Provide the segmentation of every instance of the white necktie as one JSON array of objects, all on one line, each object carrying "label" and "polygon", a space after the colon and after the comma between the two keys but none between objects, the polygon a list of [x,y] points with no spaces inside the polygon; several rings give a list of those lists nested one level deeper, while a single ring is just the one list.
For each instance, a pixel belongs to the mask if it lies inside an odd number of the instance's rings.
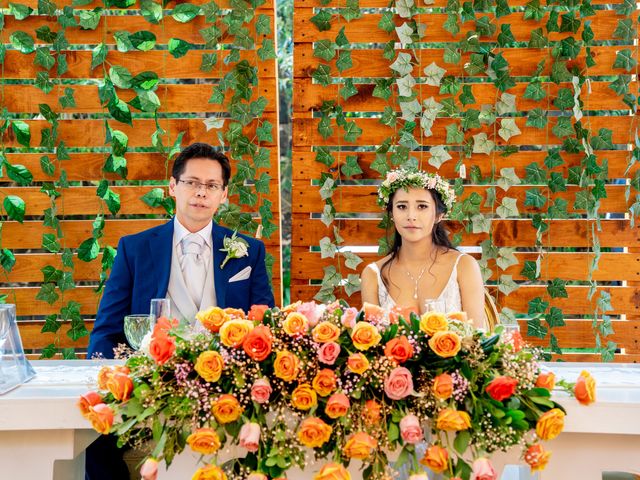
[{"label": "white necktie", "polygon": [[200,235],[194,234],[188,234],[182,241],[182,248],[183,254],[181,267],[187,288],[196,308],[200,307],[206,276],[207,270],[203,253],[204,240]]}]

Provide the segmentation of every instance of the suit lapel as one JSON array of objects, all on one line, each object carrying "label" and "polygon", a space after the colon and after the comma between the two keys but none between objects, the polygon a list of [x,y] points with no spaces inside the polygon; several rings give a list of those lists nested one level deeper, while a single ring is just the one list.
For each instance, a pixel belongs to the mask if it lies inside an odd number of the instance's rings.
[{"label": "suit lapel", "polygon": [[226,292],[228,284],[229,274],[229,265],[227,264],[224,269],[219,268],[227,254],[220,250],[224,247],[223,238],[227,233],[225,229],[213,222],[212,230],[213,260],[213,269],[216,297],[217,305],[222,308],[226,308]]},{"label": "suit lapel", "polygon": [[149,241],[148,246],[148,254],[154,266],[156,275],[158,280],[157,287],[154,298],[164,298],[167,292],[169,281],[171,265],[173,253],[173,240],[174,220],[171,220],[156,231]]}]

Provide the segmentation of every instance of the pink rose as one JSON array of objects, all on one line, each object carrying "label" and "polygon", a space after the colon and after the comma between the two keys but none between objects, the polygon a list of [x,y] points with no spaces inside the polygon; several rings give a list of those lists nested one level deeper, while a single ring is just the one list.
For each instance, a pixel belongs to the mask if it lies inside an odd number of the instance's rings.
[{"label": "pink rose", "polygon": [[158,462],[153,458],[147,458],[143,464],[140,470],[140,474],[143,480],[156,480],[158,473]]},{"label": "pink rose", "polygon": [[244,448],[253,453],[257,451],[259,447],[261,431],[260,430],[260,425],[256,423],[250,422],[243,425],[240,431],[239,438],[239,445]]},{"label": "pink rose", "polygon": [[353,307],[349,307],[344,311],[342,315],[341,320],[342,325],[346,327],[351,329],[355,327],[356,322],[356,318],[358,314],[358,310]]},{"label": "pink rose", "polygon": [[414,444],[419,442],[424,439],[424,435],[423,430],[420,424],[418,417],[412,414],[409,414],[402,418],[399,425],[402,438],[406,443]]},{"label": "pink rose", "polygon": [[340,352],[341,348],[339,344],[335,342],[328,342],[321,345],[318,351],[318,357],[319,361],[325,364],[329,365],[333,365],[338,356]]},{"label": "pink rose", "polygon": [[390,372],[389,376],[385,379],[384,388],[386,395],[393,400],[400,400],[411,394],[413,390],[413,385],[412,376],[409,370],[404,367],[396,367]]},{"label": "pink rose", "polygon": [[297,307],[296,311],[304,315],[308,320],[309,324],[312,328],[314,326],[318,323],[319,317],[318,310],[318,306],[314,301],[302,303]]},{"label": "pink rose", "polygon": [[245,480],[268,480],[268,478],[265,474],[257,472],[254,472],[247,476]]},{"label": "pink rose", "polygon": [[263,404],[268,402],[272,391],[269,381],[263,378],[255,381],[251,389],[251,396],[252,400],[258,403]]},{"label": "pink rose", "polygon": [[487,458],[482,457],[477,459],[473,462],[472,469],[472,480],[496,480],[497,476],[496,472],[490,462]]}]

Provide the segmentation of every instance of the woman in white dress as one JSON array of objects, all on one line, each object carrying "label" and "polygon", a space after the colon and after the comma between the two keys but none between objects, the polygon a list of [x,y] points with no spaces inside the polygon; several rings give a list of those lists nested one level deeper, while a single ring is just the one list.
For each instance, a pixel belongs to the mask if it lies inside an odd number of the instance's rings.
[{"label": "woman in white dress", "polygon": [[438,175],[416,170],[399,169],[389,172],[379,190],[378,203],[385,208],[394,226],[394,236],[389,254],[377,262],[367,265],[362,274],[361,282],[363,302],[373,303],[385,308],[397,306],[423,313],[432,300],[446,312],[464,311],[477,328],[486,328],[486,317],[484,311],[484,288],[479,265],[473,257],[460,252],[454,248],[442,223],[443,218],[452,207],[455,200],[455,194],[447,181]]}]

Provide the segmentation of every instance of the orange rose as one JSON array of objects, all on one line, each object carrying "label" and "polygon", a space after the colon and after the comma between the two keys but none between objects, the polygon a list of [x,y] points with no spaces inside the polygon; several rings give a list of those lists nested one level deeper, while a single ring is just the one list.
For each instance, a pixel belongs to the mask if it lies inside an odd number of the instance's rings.
[{"label": "orange rose", "polygon": [[258,325],[248,334],[243,343],[243,347],[248,356],[255,361],[260,362],[266,359],[270,354],[272,350],[272,345],[273,337],[271,331],[267,325]]},{"label": "orange rose", "polygon": [[495,378],[487,385],[486,390],[490,397],[497,401],[503,401],[511,397],[514,393],[518,384],[518,380],[514,378],[506,376],[500,376]]},{"label": "orange rose", "polygon": [[265,312],[270,308],[268,305],[252,305],[247,317],[250,320],[261,323],[263,320]]},{"label": "orange rose", "polygon": [[443,332],[447,330],[448,326],[447,318],[445,314],[437,312],[430,311],[422,315],[420,321],[420,328],[423,332],[429,336],[433,336],[437,332]]},{"label": "orange rose", "polygon": [[368,400],[365,402],[363,415],[366,424],[370,425],[374,425],[379,422],[381,417],[381,413],[382,407],[377,401],[373,400]]},{"label": "orange rose", "polygon": [[282,307],[281,310],[282,313],[289,313],[297,310],[297,308],[303,303],[300,301],[296,301],[295,303]]},{"label": "orange rose", "polygon": [[303,383],[294,389],[291,396],[291,402],[294,407],[300,410],[308,410],[317,405],[317,395],[311,386],[307,383]]},{"label": "orange rose", "polygon": [[578,402],[584,405],[589,405],[594,402],[596,398],[596,394],[595,390],[596,386],[595,380],[587,370],[583,370],[578,379],[574,388],[575,397]]},{"label": "orange rose", "polygon": [[399,364],[402,364],[412,357],[414,353],[413,347],[406,336],[402,335],[402,336],[394,338],[387,342],[384,350],[385,356],[392,359]]},{"label": "orange rose", "polygon": [[555,374],[552,372],[543,372],[539,374],[536,380],[535,386],[540,388],[544,388],[550,391],[554,389],[555,385]]},{"label": "orange rose", "polygon": [[243,409],[236,398],[230,394],[224,394],[212,403],[212,412],[214,416],[219,423],[224,424],[236,421],[242,413]]},{"label": "orange rose", "polygon": [[531,472],[541,471],[545,468],[548,462],[552,452],[545,451],[544,447],[540,444],[536,444],[529,447],[524,455],[524,459],[531,468]]},{"label": "orange rose", "polygon": [[336,463],[332,462],[323,466],[319,472],[313,477],[313,480],[351,480],[351,476],[349,472],[343,465]]},{"label": "orange rose", "polygon": [[109,433],[114,420],[114,412],[110,407],[103,403],[100,403],[90,407],[86,417],[91,423],[93,428],[99,433],[105,435]]},{"label": "orange rose", "polygon": [[371,456],[373,452],[377,447],[377,442],[375,439],[365,432],[357,432],[349,438],[343,448],[343,452],[346,457],[364,460]]},{"label": "orange rose", "polygon": [[445,358],[453,357],[460,351],[461,345],[460,337],[456,333],[447,331],[438,331],[429,339],[428,343],[431,349],[439,356]]},{"label": "orange rose", "polygon": [[324,397],[329,395],[336,389],[337,385],[337,379],[333,370],[329,369],[321,369],[316,375],[312,383],[314,389],[320,396]]},{"label": "orange rose", "polygon": [[231,317],[234,318],[242,319],[246,319],[246,317],[245,312],[241,309],[240,309],[228,307],[224,309],[224,312]]},{"label": "orange rose", "polygon": [[364,312],[364,321],[371,323],[376,324],[383,320],[385,315],[384,309],[377,305],[365,302],[364,302],[362,308]]},{"label": "orange rose", "polygon": [[197,312],[196,317],[202,324],[206,329],[213,333],[218,333],[222,325],[232,318],[222,309],[218,307],[211,307],[203,311]]},{"label": "orange rose", "polygon": [[432,390],[435,397],[440,400],[446,400],[450,398],[453,392],[453,380],[452,376],[446,373],[444,373],[435,377],[433,383]]},{"label": "orange rose", "polygon": [[421,464],[429,468],[436,473],[441,473],[448,469],[449,455],[446,449],[436,445],[431,445],[426,451],[423,457],[420,461]]},{"label": "orange rose", "polygon": [[77,405],[80,410],[82,415],[86,418],[89,412],[91,407],[103,402],[102,396],[93,390],[81,395],[77,404]]},{"label": "orange rose", "polygon": [[179,321],[176,319],[170,319],[166,317],[159,317],[156,322],[153,331],[154,334],[159,331],[167,333],[173,328],[177,327],[179,325]]},{"label": "orange rose", "polygon": [[217,466],[211,464],[198,469],[193,475],[191,480],[227,480],[227,477],[224,471]]},{"label": "orange rose", "polygon": [[347,361],[347,365],[348,369],[352,372],[360,375],[369,369],[370,364],[368,360],[364,354],[360,353],[356,353],[349,356]]},{"label": "orange rose", "polygon": [[450,312],[446,314],[446,315],[447,320],[455,320],[466,323],[468,321],[468,317],[466,313],[467,312],[459,311],[457,312]]},{"label": "orange rose", "polygon": [[325,412],[329,418],[335,419],[344,416],[348,411],[350,407],[350,403],[349,399],[345,394],[341,393],[334,393],[327,401],[325,408]]},{"label": "orange rose", "polygon": [[332,427],[319,418],[313,417],[308,417],[302,421],[298,429],[297,435],[300,442],[303,445],[310,448],[320,447],[330,439],[332,431]]},{"label": "orange rose", "polygon": [[224,323],[220,328],[220,340],[226,347],[240,347],[249,333],[253,328],[253,324],[250,320],[233,319]]},{"label": "orange rose", "polygon": [[125,366],[114,366],[113,368],[108,366],[103,366],[100,370],[98,374],[97,381],[98,388],[101,390],[108,390],[107,382],[111,376],[115,373],[123,373],[128,375],[130,372],[129,368]]},{"label": "orange rose", "polygon": [[206,455],[212,454],[219,450],[221,443],[219,436],[213,428],[199,428],[189,435],[186,441],[190,447],[194,452]]},{"label": "orange rose", "polygon": [[542,415],[538,420],[536,426],[536,433],[539,438],[543,440],[551,440],[557,437],[562,431],[564,427],[564,419],[565,415],[563,411],[558,408],[553,408]]},{"label": "orange rose", "polygon": [[402,307],[397,305],[392,307],[389,313],[389,322],[393,324],[398,323],[400,318],[402,318],[406,321],[410,323],[411,313],[418,313],[414,307]]},{"label": "orange rose", "polygon": [[297,312],[292,312],[287,315],[282,325],[284,332],[291,336],[300,336],[305,335],[307,331],[309,326],[309,322],[307,318],[304,314]]},{"label": "orange rose", "polygon": [[380,342],[381,336],[377,328],[373,325],[366,322],[357,322],[351,333],[351,337],[354,347],[360,350],[367,350]]},{"label": "orange rose", "polygon": [[455,410],[450,408],[445,408],[439,412],[436,422],[436,428],[441,430],[452,431],[458,431],[467,430],[471,426],[469,414],[467,412]]},{"label": "orange rose", "polygon": [[134,387],[133,382],[130,377],[126,374],[117,372],[112,375],[107,381],[107,387],[112,394],[115,399],[119,401],[125,401],[129,399]]},{"label": "orange rose", "polygon": [[324,321],[319,323],[313,328],[312,333],[313,340],[319,343],[323,343],[334,342],[339,338],[340,334],[340,328],[337,326],[327,321]]},{"label": "orange rose", "polygon": [[174,354],[176,347],[175,341],[173,337],[169,336],[166,332],[159,330],[153,334],[149,347],[149,352],[151,356],[156,362],[158,365],[162,365],[168,361]]},{"label": "orange rose", "polygon": [[203,351],[198,357],[194,369],[206,382],[216,382],[220,379],[224,365],[223,357],[216,351]]},{"label": "orange rose", "polygon": [[290,352],[285,350],[285,351],[278,351],[273,365],[275,376],[285,381],[291,381],[295,379],[299,372],[300,362],[297,356]]}]

